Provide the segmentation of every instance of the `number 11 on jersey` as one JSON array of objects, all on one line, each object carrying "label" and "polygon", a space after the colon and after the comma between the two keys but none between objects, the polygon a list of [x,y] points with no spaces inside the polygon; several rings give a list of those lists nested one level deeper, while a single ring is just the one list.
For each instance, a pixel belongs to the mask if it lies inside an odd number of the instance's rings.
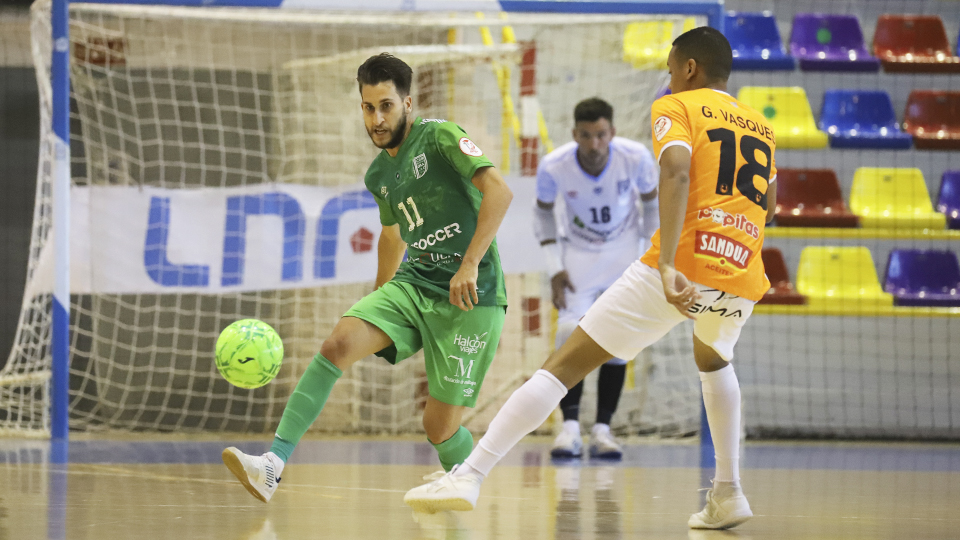
[{"label": "number 11 on jersey", "polygon": [[404,203],[398,203],[398,208],[402,210],[408,222],[408,231],[412,231],[417,227],[423,225],[424,221],[420,215],[416,205],[412,197],[408,197],[405,202],[410,205],[416,218],[415,222],[411,216]]}]

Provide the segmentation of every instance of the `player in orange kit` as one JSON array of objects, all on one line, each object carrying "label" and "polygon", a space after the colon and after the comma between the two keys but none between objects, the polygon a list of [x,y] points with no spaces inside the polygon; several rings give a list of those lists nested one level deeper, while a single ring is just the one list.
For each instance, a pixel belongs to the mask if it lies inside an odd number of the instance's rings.
[{"label": "player in orange kit", "polygon": [[704,510],[689,517],[690,528],[724,529],[738,525],[753,516],[739,483],[740,387],[731,363],[734,345],[755,304],[769,288],[761,257],[765,224],[773,219],[775,206],[775,136],[764,116],[725,93],[733,59],[729,43],[718,30],[701,26],[677,37],[668,57],[672,94],[656,101],[652,107],[654,155],[660,163],[660,229],[652,239],[652,247],[593,304],[565,344],[504,405],[466,462],[440,479],[409,491],[404,501],[419,510],[468,510],[474,508],[483,478],[520,439],[545,421],[569,388],[612,357],[632,358],[686,318],[694,319],[694,354],[702,383],[704,403],[716,453],[717,470]]}]

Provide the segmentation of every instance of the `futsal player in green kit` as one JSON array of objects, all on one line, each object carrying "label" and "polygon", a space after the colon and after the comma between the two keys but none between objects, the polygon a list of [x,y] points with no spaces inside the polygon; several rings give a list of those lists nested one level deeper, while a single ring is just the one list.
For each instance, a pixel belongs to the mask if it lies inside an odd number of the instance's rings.
[{"label": "futsal player in green kit", "polygon": [[267,503],[276,491],[284,465],[302,436],[319,415],[333,387],[347,367],[373,353],[395,364],[424,349],[429,392],[422,419],[425,430],[446,472],[466,458],[474,447],[471,433],[460,424],[464,408],[474,406],[486,372],[497,349],[506,311],[506,292],[495,236],[513,196],[498,171],[458,125],[442,120],[413,118],[410,91],[413,70],[402,60],[385,53],[370,58],[357,69],[365,127],[373,143],[382,150],[368,169],[364,182],[379,206],[382,231],[379,239],[376,290],[360,300],[344,314],[299,381],[284,410],[271,450],[261,456],[246,455],[233,447],[223,450],[223,461],[253,496]]}]

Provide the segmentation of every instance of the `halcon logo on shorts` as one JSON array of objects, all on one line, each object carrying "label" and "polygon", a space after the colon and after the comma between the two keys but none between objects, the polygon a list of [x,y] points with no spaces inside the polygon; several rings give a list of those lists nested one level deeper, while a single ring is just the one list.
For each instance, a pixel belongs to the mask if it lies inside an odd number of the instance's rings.
[{"label": "halcon logo on shorts", "polygon": [[428,165],[426,157],[423,152],[415,157],[413,161],[413,165],[414,173],[417,179],[419,179],[424,176],[428,169]]},{"label": "halcon logo on shorts", "polygon": [[475,335],[471,338],[457,334],[455,336],[454,343],[458,345],[463,353],[474,354],[486,347],[486,342],[481,340],[486,336],[487,332],[480,335]]},{"label": "halcon logo on shorts", "polygon": [[743,244],[726,236],[710,232],[696,231],[695,256],[717,260],[721,266],[728,263],[741,270],[746,269],[753,252]]},{"label": "halcon logo on shorts", "polygon": [[427,248],[454,236],[461,233],[461,231],[458,223],[453,223],[428,235],[424,238],[410,244],[412,246],[420,250],[426,250]]}]

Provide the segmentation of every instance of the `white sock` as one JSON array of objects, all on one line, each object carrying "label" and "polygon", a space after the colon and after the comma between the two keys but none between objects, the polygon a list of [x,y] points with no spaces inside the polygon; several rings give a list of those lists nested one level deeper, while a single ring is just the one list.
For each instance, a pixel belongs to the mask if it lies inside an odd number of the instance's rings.
[{"label": "white sock", "polygon": [[275,472],[276,477],[278,480],[281,476],[285,464],[281,458],[272,452],[269,452],[264,455],[272,462]]},{"label": "white sock", "polygon": [[715,449],[716,467],[715,482],[739,482],[739,456],[741,405],[741,394],[738,380],[732,365],[728,365],[721,369],[713,372],[700,372],[705,409]]},{"label": "white sock", "polygon": [[579,421],[575,420],[565,420],[562,425],[562,430],[575,435],[580,435],[580,426]]},{"label": "white sock", "polygon": [[457,470],[457,474],[474,472],[484,478],[501,458],[526,435],[541,425],[550,415],[567,392],[567,388],[554,375],[544,370],[538,370],[528,381],[513,393],[491,422],[487,432],[481,439],[461,468]]}]

